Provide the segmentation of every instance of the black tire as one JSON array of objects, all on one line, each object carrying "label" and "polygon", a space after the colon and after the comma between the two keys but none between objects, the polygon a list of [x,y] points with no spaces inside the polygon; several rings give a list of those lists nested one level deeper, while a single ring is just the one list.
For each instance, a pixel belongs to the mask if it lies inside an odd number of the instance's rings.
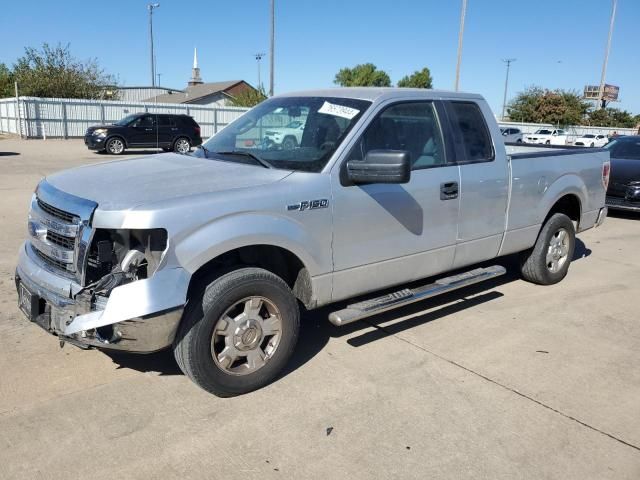
[{"label": "black tire", "polygon": [[[574,253],[575,245],[575,232],[574,225],[570,218],[561,213],[554,213],[546,222],[543,226],[540,232],[533,248],[522,253],[521,260],[521,272],[523,277],[527,280],[534,283],[542,285],[550,285],[560,282],[567,274]],[[548,255],[551,255],[552,239],[557,242],[558,234],[561,230],[565,230],[567,237],[566,254],[565,259],[559,268],[555,272],[550,266],[551,264],[547,262]]]},{"label": "black tire", "polygon": [[173,151],[177,153],[184,154],[188,153],[191,149],[191,143],[189,139],[185,137],[179,137],[174,141],[173,146]]},{"label": "black tire", "polygon": [[[265,386],[276,378],[288,361],[297,343],[299,332],[299,309],[297,301],[289,287],[281,278],[266,270],[252,267],[238,269],[220,276],[207,285],[203,285],[195,297],[191,298],[185,310],[174,344],[174,355],[181,370],[195,383],[205,390],[218,396],[225,397],[247,393]],[[212,343],[216,326],[222,321],[222,316],[232,308],[252,296],[263,297],[276,306],[281,318],[280,340],[271,357],[259,368],[249,373],[235,374],[225,370],[214,358],[212,352]]]},{"label": "black tire", "polygon": [[109,154],[116,155],[120,155],[124,153],[126,146],[124,140],[120,137],[112,137],[105,143],[105,151]]},{"label": "black tire", "polygon": [[591,149],[592,148],[595,146],[593,142],[590,144]]},{"label": "black tire", "polygon": [[282,146],[283,150],[293,150],[297,147],[297,143],[296,138],[291,136],[286,136],[288,137],[285,137],[282,143]]},{"label": "black tire", "polygon": [[545,143],[546,145],[550,145],[551,143],[550,139],[549,141],[548,139]]}]

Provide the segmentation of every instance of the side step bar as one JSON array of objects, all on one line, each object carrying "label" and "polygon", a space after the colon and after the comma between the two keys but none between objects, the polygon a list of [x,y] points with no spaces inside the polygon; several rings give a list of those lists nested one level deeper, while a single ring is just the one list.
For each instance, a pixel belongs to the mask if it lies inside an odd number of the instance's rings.
[{"label": "side step bar", "polygon": [[368,300],[363,301],[350,305],[346,308],[329,314],[329,321],[336,326],[342,326],[374,315],[432,297],[443,294],[474,284],[488,280],[506,274],[506,269],[501,266],[496,265],[486,268],[480,268],[440,279],[433,283],[412,289],[405,289]]}]

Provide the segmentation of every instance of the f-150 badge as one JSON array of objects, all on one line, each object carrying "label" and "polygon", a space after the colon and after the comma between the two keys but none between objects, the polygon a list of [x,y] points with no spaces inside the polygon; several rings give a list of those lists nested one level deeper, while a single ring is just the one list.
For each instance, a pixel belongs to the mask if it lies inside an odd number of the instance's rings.
[{"label": "f-150 badge", "polygon": [[317,199],[315,200],[303,201],[299,203],[290,205],[287,206],[287,210],[290,211],[295,210],[299,211],[319,209],[328,207],[328,199]]}]

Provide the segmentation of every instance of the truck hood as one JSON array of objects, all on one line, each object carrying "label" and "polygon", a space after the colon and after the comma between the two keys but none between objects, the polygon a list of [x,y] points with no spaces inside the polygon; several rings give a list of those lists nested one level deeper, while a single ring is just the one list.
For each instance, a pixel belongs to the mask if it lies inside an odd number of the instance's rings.
[{"label": "truck hood", "polygon": [[289,175],[291,171],[201,158],[169,153],[130,159],[113,161],[80,167],[60,172],[47,177],[46,181],[56,188],[67,193],[96,202],[100,210],[121,210],[130,209],[142,205],[192,195],[258,186],[279,181]]}]

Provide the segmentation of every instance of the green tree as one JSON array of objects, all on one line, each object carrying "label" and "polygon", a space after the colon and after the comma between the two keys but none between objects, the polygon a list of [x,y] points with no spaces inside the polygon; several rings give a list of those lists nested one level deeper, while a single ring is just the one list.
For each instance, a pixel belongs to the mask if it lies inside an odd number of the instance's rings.
[{"label": "green tree", "polygon": [[391,81],[389,76],[384,70],[378,70],[374,64],[370,63],[357,65],[352,68],[342,68],[335,76],[334,83],[344,87],[364,86],[387,87],[391,86]]},{"label": "green tree", "polygon": [[595,126],[626,128],[632,128],[638,125],[638,116],[634,117],[631,113],[625,110],[621,110],[616,108],[607,108],[605,109],[596,109],[589,112],[588,119],[588,124]]},{"label": "green tree", "polygon": [[26,96],[93,99],[101,97],[103,91],[106,86],[115,84],[114,77],[105,73],[99,66],[95,59],[80,61],[72,56],[69,49],[69,45],[63,46],[59,44],[53,48],[45,42],[40,50],[26,46],[24,55],[17,60],[13,67],[12,76],[18,83],[21,95]]},{"label": "green tree", "polygon": [[264,101],[267,97],[263,87],[257,88],[259,89],[248,88],[242,91],[234,97],[231,102],[232,106],[243,107],[252,107]]},{"label": "green tree", "polygon": [[553,91],[544,89],[536,86],[532,86],[521,92],[512,100],[507,109],[510,119],[514,121],[557,124],[562,125],[572,125],[581,124],[588,111],[590,105],[582,99],[578,92],[558,89]]},{"label": "green tree", "polygon": [[408,75],[404,77],[398,82],[397,86],[405,88],[418,88],[429,89],[433,88],[432,83],[432,77],[429,69],[426,67],[419,71],[415,71],[412,75]]},{"label": "green tree", "polygon": [[15,95],[13,74],[9,68],[3,63],[0,63],[0,98],[10,97]]}]

